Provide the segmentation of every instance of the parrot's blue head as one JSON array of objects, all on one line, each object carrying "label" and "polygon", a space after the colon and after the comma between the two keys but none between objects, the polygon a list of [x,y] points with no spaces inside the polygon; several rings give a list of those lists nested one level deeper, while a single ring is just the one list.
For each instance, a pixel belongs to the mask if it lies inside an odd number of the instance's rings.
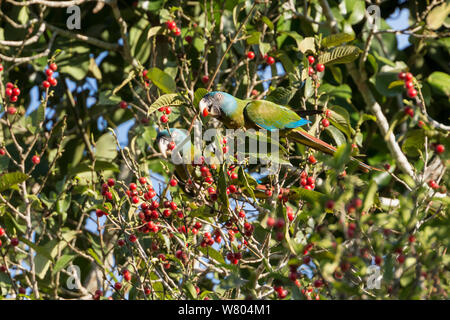
[{"label": "parrot's blue head", "polygon": [[176,147],[181,145],[185,141],[188,136],[187,130],[174,128],[170,128],[170,134],[168,130],[162,130],[158,132],[156,139],[156,144],[159,150],[163,155],[165,157],[167,157],[168,153]]},{"label": "parrot's blue head", "polygon": [[229,117],[233,115],[237,108],[237,102],[235,98],[231,95],[227,93],[218,91],[214,91],[207,94],[202,98],[199,104],[200,110],[204,116],[209,115],[218,118],[224,115]]}]

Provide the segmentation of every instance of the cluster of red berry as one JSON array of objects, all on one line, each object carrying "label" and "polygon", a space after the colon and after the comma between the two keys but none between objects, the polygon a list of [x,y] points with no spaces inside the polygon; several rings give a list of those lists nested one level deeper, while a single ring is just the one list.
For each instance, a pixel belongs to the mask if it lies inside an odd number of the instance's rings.
[{"label": "cluster of red berry", "polygon": [[167,123],[169,120],[168,114],[169,115],[171,114],[171,110],[170,106],[164,106],[159,108],[158,107],[158,111],[163,113],[164,114],[160,117],[160,121],[163,123]]},{"label": "cluster of red berry", "polygon": [[268,227],[270,228],[275,227],[275,228],[277,231],[275,237],[278,241],[282,241],[284,238],[285,237],[284,232],[285,222],[283,218],[279,218],[275,220],[273,217],[268,217],[267,222],[266,222]]},{"label": "cluster of red berry", "polygon": [[308,56],[307,58],[309,63],[308,72],[309,76],[312,76],[316,71],[319,72],[324,72],[325,68],[324,64],[318,63],[315,66],[315,71],[313,67],[312,67],[315,62],[315,60],[314,56]]},{"label": "cluster of red berry", "polygon": [[10,82],[9,81],[6,85],[5,94],[9,99],[10,102],[15,102],[18,100],[18,96],[19,96],[21,92],[19,88],[12,83]]},{"label": "cluster of red berry", "polygon": [[166,23],[167,28],[176,36],[177,36],[181,35],[181,31],[179,27],[177,27],[176,23],[172,20],[168,21]]},{"label": "cluster of red berry", "polygon": [[274,286],[274,290],[277,294],[279,299],[283,299],[286,298],[289,292],[281,286]]},{"label": "cluster of red berry", "polygon": [[43,80],[42,86],[46,89],[47,89],[51,86],[54,87],[57,85],[57,81],[54,77],[54,72],[56,72],[58,68],[57,67],[56,63],[50,63],[48,67],[45,72],[47,76],[47,78],[44,82]]},{"label": "cluster of red berry", "polygon": [[242,259],[242,253],[240,252],[228,252],[226,255],[227,260],[229,260],[232,264],[236,265],[238,264],[240,259]]},{"label": "cluster of red berry", "polygon": [[300,183],[303,187],[304,188],[308,190],[314,190],[315,188],[315,178],[311,176],[307,176],[309,175],[304,171],[303,170],[300,176]]},{"label": "cluster of red berry", "polygon": [[413,98],[417,96],[417,91],[414,87],[413,78],[414,78],[412,74],[409,72],[401,72],[397,75],[400,80],[404,80],[405,86],[406,90],[407,88],[407,93],[408,97]]},{"label": "cluster of red berry", "polygon": [[275,63],[276,62],[274,58],[271,56],[269,56],[266,54],[267,55],[263,55],[265,56],[263,57],[265,61],[268,65],[271,65]]},{"label": "cluster of red berry", "polygon": [[[18,246],[19,242],[19,239],[15,237],[11,237],[10,240],[10,244],[13,248],[14,247]],[[5,229],[0,227],[0,238],[3,237],[4,235],[5,237],[6,233]],[[0,246],[1,248],[2,244],[1,238],[0,240]]]}]

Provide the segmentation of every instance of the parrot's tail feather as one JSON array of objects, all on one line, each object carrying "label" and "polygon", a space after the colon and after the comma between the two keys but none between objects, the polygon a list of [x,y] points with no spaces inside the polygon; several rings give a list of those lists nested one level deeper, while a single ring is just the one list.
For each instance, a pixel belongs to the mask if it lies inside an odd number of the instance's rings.
[{"label": "parrot's tail feather", "polygon": [[[331,155],[335,153],[337,149],[323,141],[305,132],[300,130],[295,129],[289,132],[289,138],[290,138],[297,142],[305,145],[314,149],[322,152]],[[351,160],[357,163],[359,168],[363,171],[368,171],[372,170],[379,171],[383,171],[383,170],[370,166],[364,163],[359,160],[352,157]]]}]

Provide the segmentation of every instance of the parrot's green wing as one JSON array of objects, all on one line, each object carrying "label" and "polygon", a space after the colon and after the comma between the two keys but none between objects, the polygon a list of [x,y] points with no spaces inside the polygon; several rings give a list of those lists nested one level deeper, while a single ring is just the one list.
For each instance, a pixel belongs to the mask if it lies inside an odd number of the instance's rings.
[{"label": "parrot's green wing", "polygon": [[261,100],[249,102],[244,109],[244,115],[247,121],[249,121],[257,126],[270,131],[296,128],[310,122],[310,121],[302,118],[292,110],[287,107],[279,105],[269,101]]}]

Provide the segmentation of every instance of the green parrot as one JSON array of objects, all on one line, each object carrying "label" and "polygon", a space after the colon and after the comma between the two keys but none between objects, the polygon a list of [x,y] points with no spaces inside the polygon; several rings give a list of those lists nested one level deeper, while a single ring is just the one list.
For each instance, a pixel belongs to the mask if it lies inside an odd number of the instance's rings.
[{"label": "green parrot", "polygon": [[[269,131],[280,130],[280,136],[285,136],[292,140],[327,154],[335,154],[336,148],[317,138],[305,132],[300,127],[311,122],[303,118],[290,108],[265,100],[241,100],[227,93],[218,91],[207,93],[200,101],[199,106],[203,116],[209,115],[218,119],[228,128],[233,129],[265,129]],[[381,171],[380,169],[372,167],[354,158],[350,159],[357,163],[359,168],[364,171],[374,170]]]}]

